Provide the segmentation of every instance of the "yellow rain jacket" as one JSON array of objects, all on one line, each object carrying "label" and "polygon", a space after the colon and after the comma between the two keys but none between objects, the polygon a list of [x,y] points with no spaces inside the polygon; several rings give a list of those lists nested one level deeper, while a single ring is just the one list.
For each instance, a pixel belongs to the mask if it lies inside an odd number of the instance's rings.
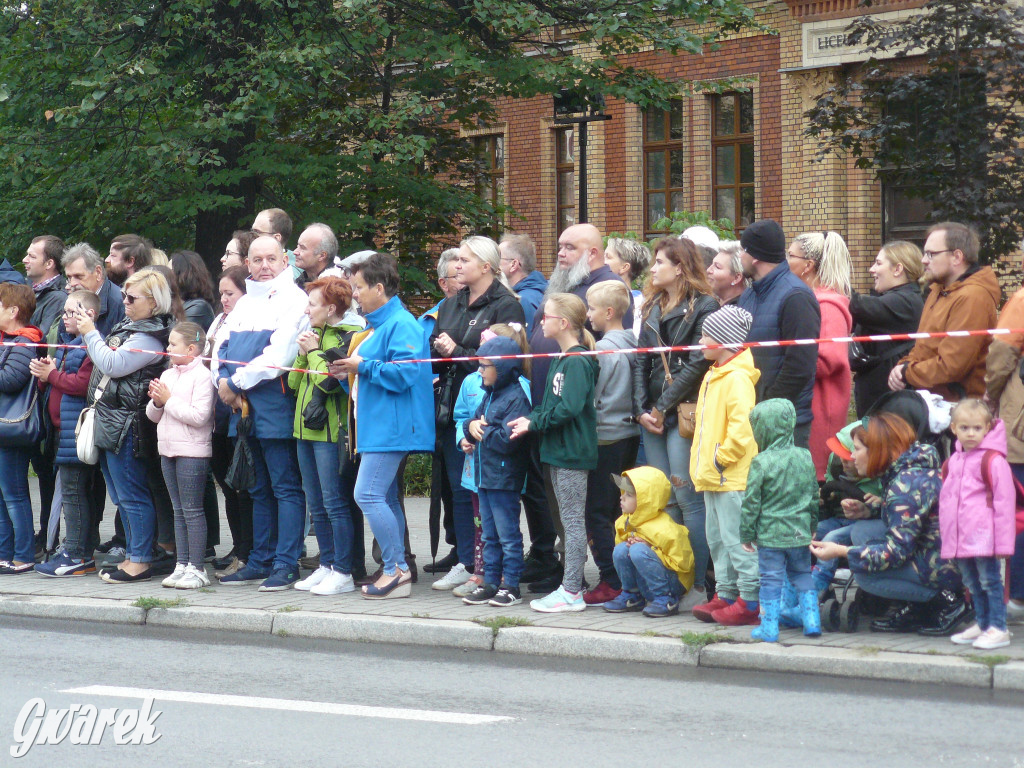
[{"label": "yellow rain jacket", "polygon": [[696,428],[691,450],[689,471],[696,491],[724,492],[745,490],[750,463],[758,451],[749,419],[750,414],[756,403],[755,385],[760,376],[749,349],[745,349],[720,365],[713,365],[708,371],[700,387],[696,409]]},{"label": "yellow rain jacket", "polygon": [[625,541],[631,533],[646,542],[658,556],[664,566],[677,574],[680,582],[688,592],[694,584],[694,560],[687,528],[677,523],[664,511],[669,502],[671,491],[670,483],[664,473],[654,467],[642,466],[623,472],[635,488],[637,496],[637,508],[630,516],[622,515],[615,521],[616,544]]}]

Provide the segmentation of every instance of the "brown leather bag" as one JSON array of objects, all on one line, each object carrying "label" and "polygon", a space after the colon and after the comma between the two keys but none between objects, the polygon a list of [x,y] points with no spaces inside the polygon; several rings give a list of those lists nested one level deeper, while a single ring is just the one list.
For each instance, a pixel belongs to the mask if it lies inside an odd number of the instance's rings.
[{"label": "brown leather bag", "polygon": [[[680,436],[687,439],[693,439],[696,429],[696,403],[684,402],[678,404],[676,409],[678,422],[678,431]],[[671,384],[672,378],[666,354],[662,351],[660,352],[666,379],[666,385]]]}]

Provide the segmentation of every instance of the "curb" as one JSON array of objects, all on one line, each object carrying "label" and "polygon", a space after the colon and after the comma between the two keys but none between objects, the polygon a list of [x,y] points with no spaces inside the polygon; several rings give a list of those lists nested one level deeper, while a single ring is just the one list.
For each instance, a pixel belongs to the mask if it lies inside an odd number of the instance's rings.
[{"label": "curb", "polygon": [[715,643],[699,649],[673,637],[652,637],[587,630],[524,626],[502,628],[498,631],[467,621],[372,616],[304,611],[277,613],[268,610],[187,606],[146,609],[112,600],[45,596],[16,595],[0,597],[0,616],[12,616],[253,633],[351,642],[380,643],[490,651],[507,654],[645,663],[650,664],[802,674],[898,682],[951,685],[1024,692],[1024,661],[1010,661],[993,667],[958,657],[803,645],[790,646],[759,643]]}]

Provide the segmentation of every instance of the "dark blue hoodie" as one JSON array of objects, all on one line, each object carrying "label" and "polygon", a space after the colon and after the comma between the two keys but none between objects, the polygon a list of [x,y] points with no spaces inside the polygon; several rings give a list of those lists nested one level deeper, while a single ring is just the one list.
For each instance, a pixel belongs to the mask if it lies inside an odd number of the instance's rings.
[{"label": "dark blue hoodie", "polygon": [[[520,383],[521,361],[517,359],[493,360],[498,376],[493,387],[484,386],[485,395],[473,419],[486,418],[484,433],[476,448],[474,466],[477,487],[492,490],[521,490],[525,480],[528,455],[519,445],[512,442],[508,422],[531,413],[531,403]],[[492,355],[501,356],[522,354],[516,341],[506,337],[498,337],[485,342],[476,353],[482,356]],[[475,442],[469,432],[469,420],[463,424],[466,441]]]},{"label": "dark blue hoodie", "polygon": [[548,281],[539,270],[535,270],[513,286],[513,290],[519,297],[527,324],[527,337],[529,338],[533,318],[548,286]]},{"label": "dark blue hoodie", "polygon": [[24,285],[28,284],[26,277],[15,270],[11,264],[5,258],[0,261],[0,283],[12,283]]}]

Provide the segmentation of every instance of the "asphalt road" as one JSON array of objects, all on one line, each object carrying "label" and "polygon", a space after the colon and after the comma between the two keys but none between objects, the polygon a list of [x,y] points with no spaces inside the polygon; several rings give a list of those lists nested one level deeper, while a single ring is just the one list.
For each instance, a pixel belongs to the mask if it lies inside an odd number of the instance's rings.
[{"label": "asphalt road", "polygon": [[[225,766],[311,767],[342,766],[663,766],[785,766],[1024,766],[1024,741],[1020,734],[1024,695],[794,676],[508,657],[495,654],[336,643],[274,637],[6,619],[0,627],[0,766]],[[49,730],[92,733],[81,713],[58,722],[53,710],[91,704],[97,709],[118,708],[128,727],[147,696],[154,696],[153,744],[117,745],[110,725],[96,744],[35,744],[19,759],[9,753],[37,723],[47,730],[40,703],[18,722],[29,700],[40,698],[53,719]]]}]

